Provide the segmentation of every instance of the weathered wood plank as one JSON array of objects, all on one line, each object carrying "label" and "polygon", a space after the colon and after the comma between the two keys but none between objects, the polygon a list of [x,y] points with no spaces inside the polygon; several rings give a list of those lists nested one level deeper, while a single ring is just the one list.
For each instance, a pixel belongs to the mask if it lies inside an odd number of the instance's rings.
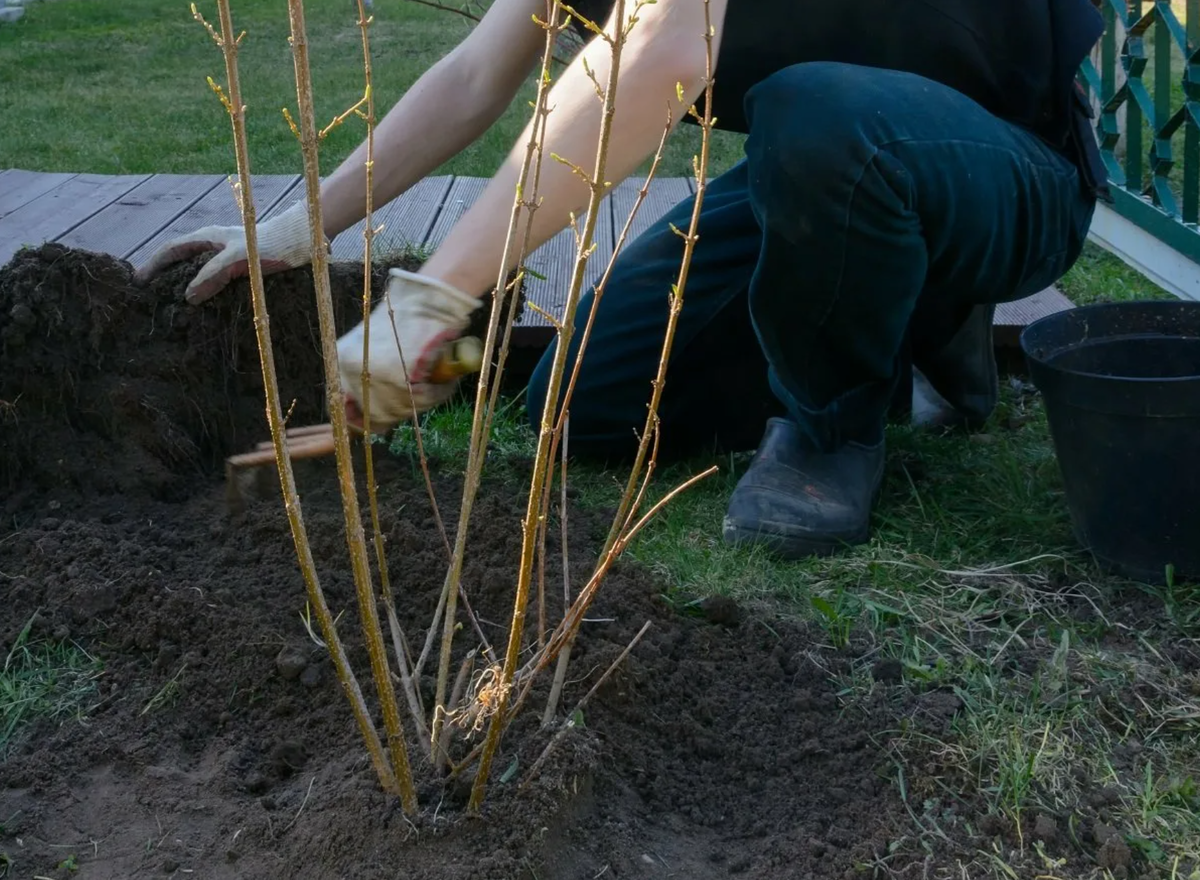
[{"label": "weathered wood plank", "polygon": [[997,304],[993,321],[994,341],[996,345],[1012,346],[1018,345],[1021,331],[1035,321],[1052,314],[1075,308],[1074,303],[1055,288],[1051,287],[1023,299],[1008,303]]},{"label": "weathered wood plank", "polygon": [[69,246],[125,258],[158,233],[168,224],[181,216],[225,179],[220,175],[184,175],[163,174],[153,176],[56,241]]},{"label": "weathered wood plank", "polygon": [[[142,267],[165,244],[176,238],[193,232],[208,225],[241,225],[241,214],[231,188],[227,182],[223,181],[138,248],[126,258],[136,267]],[[252,188],[255,206],[260,217],[268,210],[300,180],[299,175],[254,175]]]},{"label": "weathered wood plank", "polygon": [[[527,278],[526,291],[529,300],[548,313],[556,316],[561,313],[569,287],[576,247],[574,231],[567,227],[528,256],[526,262],[529,269],[543,276],[545,280],[532,277]],[[445,238],[453,226],[474,203],[488,183],[487,179],[458,177],[454,181],[425,244],[428,249],[436,248]],[[612,203],[610,195],[602,202],[595,235],[597,247],[589,259],[585,275],[585,289],[600,277],[613,250]],[[518,327],[548,330],[552,325],[534,310],[526,309],[518,323]],[[582,227],[582,215],[577,222]]]},{"label": "weathered wood plank", "polygon": [[294,180],[279,196],[275,201],[258,215],[258,221],[262,222],[276,216],[306,198],[306,185],[302,175],[297,175]]},{"label": "weathered wood plank", "polygon": [[45,173],[28,171],[20,169],[8,169],[0,180],[0,219],[6,215],[50,191],[78,175],[73,173]]},{"label": "weathered wood plank", "polygon": [[[525,287],[527,299],[552,316],[559,318],[563,310],[573,274],[577,244],[575,231],[568,226],[543,244],[525,259],[529,269],[540,274],[543,278],[528,277]],[[607,266],[614,248],[612,221],[612,197],[610,193],[601,203],[594,235],[595,248],[586,264],[581,295],[598,280]],[[552,326],[546,318],[531,309],[526,309],[519,323],[528,327],[538,326],[548,328]],[[582,230],[586,216],[582,211],[577,219],[577,228]]]},{"label": "weathered wood plank", "polygon": [[78,175],[31,201],[0,219],[0,264],[7,263],[23,245],[37,246],[65,234],[149,178],[149,175]]},{"label": "weathered wood plank", "polygon": [[[420,247],[424,244],[432,229],[454,180],[452,175],[425,178],[395,199],[373,212],[372,223],[379,231],[372,244],[373,257],[385,257],[390,253],[397,253]],[[362,261],[365,220],[360,222],[336,236],[332,243],[332,258],[337,261]]]},{"label": "weathered wood plank", "polygon": [[445,197],[435,221],[423,243],[426,249],[433,250],[445,239],[451,229],[482,193],[488,182],[487,178],[469,177],[455,177]]},{"label": "weathered wood plank", "polygon": [[[136,266],[143,265],[158,248],[171,239],[210,224],[238,225],[241,216],[223,176],[146,175],[112,176],[63,173],[44,174],[17,169],[0,170],[0,262],[6,262],[21,246],[55,239],[72,246],[124,256]],[[375,221],[385,226],[376,243],[376,254],[413,245],[435,248],[483,191],[488,179],[441,176],[427,179],[376,212]],[[529,278],[528,292],[533,302],[553,315],[560,313],[570,279],[575,247],[574,232],[565,229],[528,257],[529,267],[546,279]],[[625,223],[644,179],[631,177],[612,191],[597,229],[597,249],[590,259],[584,284],[593,285],[606,266],[616,239]],[[994,325],[998,345],[1015,345],[1021,329],[1039,318],[1074,306],[1053,287],[1025,299],[997,306]],[[694,182],[690,177],[656,178],[632,225],[630,240],[641,234],[675,204],[695,194]],[[298,175],[255,175],[254,192],[260,218],[268,219],[304,196],[303,182]],[[333,244],[335,260],[360,258],[362,223],[338,235]],[[548,322],[529,309],[521,324],[540,331],[550,328]]]},{"label": "weathered wood plank", "polygon": [[[643,232],[682,200],[691,198],[694,192],[688,178],[656,178],[651,181],[647,195],[633,219],[626,245]],[[645,177],[630,177],[618,184],[612,191],[614,241],[621,233],[637,200],[640,190],[645,184]]]}]

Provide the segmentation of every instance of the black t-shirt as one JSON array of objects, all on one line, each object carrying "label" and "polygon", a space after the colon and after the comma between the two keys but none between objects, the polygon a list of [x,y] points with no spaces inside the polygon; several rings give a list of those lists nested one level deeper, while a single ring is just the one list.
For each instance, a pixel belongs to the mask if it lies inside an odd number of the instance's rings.
[{"label": "black t-shirt", "polygon": [[[943,83],[970,97],[996,116],[1026,128],[1088,167],[1089,184],[1103,181],[1103,169],[1082,113],[1083,103],[1073,92],[1075,72],[1103,31],[1103,20],[1091,0],[729,0],[714,84],[713,113],[720,129],[747,132],[743,100],[751,86],[785,67],[809,61],[834,61],[912,72]],[[572,6],[602,25],[613,9],[614,0],[581,0]]]}]

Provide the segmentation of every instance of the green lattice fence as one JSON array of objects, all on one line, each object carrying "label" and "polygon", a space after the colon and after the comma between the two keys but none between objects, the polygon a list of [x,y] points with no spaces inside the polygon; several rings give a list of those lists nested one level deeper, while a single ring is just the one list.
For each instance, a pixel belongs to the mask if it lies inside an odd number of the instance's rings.
[{"label": "green lattice fence", "polygon": [[1080,67],[1080,80],[1091,97],[1097,112],[1097,133],[1118,213],[1196,262],[1200,262],[1200,0],[1092,0],[1104,16],[1107,27],[1096,53]]}]

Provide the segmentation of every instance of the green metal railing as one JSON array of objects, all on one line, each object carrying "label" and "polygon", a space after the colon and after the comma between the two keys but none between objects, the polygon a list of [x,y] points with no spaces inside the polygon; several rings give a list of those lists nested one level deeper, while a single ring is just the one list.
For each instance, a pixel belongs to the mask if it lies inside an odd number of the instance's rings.
[{"label": "green metal railing", "polygon": [[1113,208],[1132,222],[1200,264],[1200,0],[1092,0],[1105,18],[1106,28],[1099,47],[1099,71],[1091,58],[1081,66],[1080,81],[1098,109],[1096,131],[1114,199]]}]

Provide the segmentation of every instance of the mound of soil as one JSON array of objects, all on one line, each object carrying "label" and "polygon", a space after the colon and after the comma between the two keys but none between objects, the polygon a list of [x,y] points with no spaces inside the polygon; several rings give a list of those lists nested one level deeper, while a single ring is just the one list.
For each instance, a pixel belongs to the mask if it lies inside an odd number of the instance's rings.
[{"label": "mound of soil", "polygon": [[[161,499],[185,499],[195,479],[216,471],[224,457],[268,436],[261,369],[248,281],[243,278],[199,307],[185,303],[182,290],[208,256],[180,263],[144,287],[135,284],[129,263],[53,244],[21,251],[0,273],[0,439],[0,488],[7,493],[6,508],[21,503],[27,493],[61,490],[142,494]],[[310,268],[265,276],[265,293],[271,312],[270,328],[282,403],[292,425],[327,420],[319,324]],[[362,264],[346,263],[330,267],[336,328],[339,335],[362,319]],[[385,266],[372,272],[373,298],[377,302],[388,280]],[[482,334],[491,305],[478,309],[469,332]]]}]

